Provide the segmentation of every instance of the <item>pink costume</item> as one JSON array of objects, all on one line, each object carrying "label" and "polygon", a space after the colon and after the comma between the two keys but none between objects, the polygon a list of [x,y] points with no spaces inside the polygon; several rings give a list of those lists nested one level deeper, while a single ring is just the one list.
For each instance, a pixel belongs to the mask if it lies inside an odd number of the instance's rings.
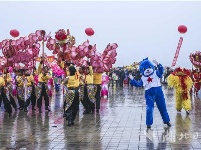
[{"label": "pink costume", "polygon": [[101,97],[107,96],[108,98],[108,86],[109,80],[109,76],[107,76],[104,72],[102,75],[102,86],[101,93]]}]

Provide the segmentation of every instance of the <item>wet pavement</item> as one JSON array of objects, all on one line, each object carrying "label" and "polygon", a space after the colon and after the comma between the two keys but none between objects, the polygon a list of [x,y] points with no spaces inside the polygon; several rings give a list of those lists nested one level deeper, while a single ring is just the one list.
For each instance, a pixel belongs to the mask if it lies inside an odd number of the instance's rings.
[{"label": "wet pavement", "polygon": [[75,125],[70,127],[67,126],[67,122],[62,116],[62,95],[56,95],[51,101],[51,112],[45,112],[44,107],[41,115],[37,110],[33,113],[30,107],[28,113],[19,110],[13,113],[10,118],[7,113],[4,113],[3,106],[1,107],[0,116],[0,150],[14,149],[27,150],[47,150],[51,149],[56,150],[107,150],[121,150],[154,149],[163,150],[161,149],[176,150],[201,149],[201,101],[193,96],[192,101],[193,109],[188,117],[183,109],[180,115],[176,111],[174,105],[174,98],[173,90],[163,87],[166,98],[168,112],[170,116],[172,127],[168,129],[164,125],[158,110],[155,106],[154,115],[154,122],[152,126],[152,130],[146,130],[145,118],[146,110],[144,97],[142,89],[125,86],[124,88],[116,87],[110,89],[110,94],[108,99],[101,98],[101,108],[99,114],[82,114],[83,108],[81,104],[79,114],[75,121]]}]

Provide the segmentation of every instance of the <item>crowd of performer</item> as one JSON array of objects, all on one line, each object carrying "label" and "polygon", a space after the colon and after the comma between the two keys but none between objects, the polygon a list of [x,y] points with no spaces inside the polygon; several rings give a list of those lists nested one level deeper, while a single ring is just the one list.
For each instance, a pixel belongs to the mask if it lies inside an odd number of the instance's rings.
[{"label": "crowd of performer", "polygon": [[[0,83],[1,91],[0,104],[4,104],[5,111],[11,116],[13,110],[17,111],[17,109],[23,110],[25,113],[29,110],[28,108],[31,103],[32,107],[32,111],[36,111],[36,105],[40,114],[42,111],[42,101],[44,98],[45,110],[50,112],[49,103],[52,93],[54,82],[54,76],[51,76],[49,72],[50,68],[44,65],[44,60],[43,58],[37,68],[32,72],[26,69],[12,70],[12,67],[5,68],[4,71],[0,72]],[[68,126],[74,125],[74,121],[79,108],[80,101],[85,108],[83,114],[90,114],[99,113],[101,96],[108,96],[108,86],[103,86],[108,84],[109,78],[106,74],[93,72],[93,69],[89,61],[87,66],[76,67],[74,64],[62,61],[60,65],[65,71],[65,75],[62,79],[63,91],[63,99],[64,103],[63,107],[64,111],[63,117],[65,117],[68,122]]]},{"label": "crowd of performer", "polygon": [[[138,69],[129,70],[122,68],[117,69],[113,69],[109,72],[105,73],[98,73],[94,72],[92,66],[88,60],[87,66],[76,67],[73,63],[62,61],[60,67],[65,70],[65,75],[62,77],[60,82],[63,86],[63,108],[64,112],[63,116],[68,122],[68,126],[74,125],[74,121],[79,110],[80,101],[84,108],[83,114],[90,114],[99,113],[101,96],[105,96],[108,97],[108,87],[110,82],[110,86],[114,86],[114,85],[123,87],[124,83],[129,85],[129,78],[127,78],[129,74],[132,74],[136,80],[140,80],[141,75]],[[50,68],[44,65],[44,59],[42,59],[37,68],[32,71],[24,69],[13,70],[13,67],[8,67],[1,71],[0,72],[0,87],[1,91],[0,100],[0,107],[3,101],[5,111],[11,116],[13,111],[17,111],[19,109],[25,112],[29,111],[28,107],[31,105],[32,111],[38,110],[39,113],[42,113],[42,103],[44,98],[45,110],[47,111],[51,111],[49,107],[50,99],[52,97],[52,93],[53,87],[56,87],[55,91],[59,91],[56,82],[54,86],[54,76],[49,73]],[[196,69],[191,71],[189,69],[188,75],[193,82],[194,86],[194,91],[197,96],[200,89],[201,81],[201,69]],[[165,76],[164,81],[169,80],[167,81],[170,86],[177,88],[178,83],[176,86],[171,80],[175,80],[169,75],[179,76],[187,73],[181,69],[182,70],[176,69],[177,73],[168,69],[167,68]],[[189,113],[190,108],[188,104],[186,106],[186,111]],[[177,92],[178,101],[182,101],[180,96]],[[181,111],[180,106],[177,106],[176,110]],[[191,89],[191,87],[190,82],[188,88]],[[182,86],[185,83],[181,83]],[[185,88],[188,86],[184,86]]]}]

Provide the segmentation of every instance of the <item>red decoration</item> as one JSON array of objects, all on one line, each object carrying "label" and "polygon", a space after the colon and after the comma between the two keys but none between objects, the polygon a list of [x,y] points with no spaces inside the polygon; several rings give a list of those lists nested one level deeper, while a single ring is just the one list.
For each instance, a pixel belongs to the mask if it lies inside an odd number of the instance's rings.
[{"label": "red decoration", "polygon": [[176,64],[179,54],[180,50],[183,40],[183,38],[181,36],[176,50],[175,54],[172,64],[171,68],[172,66],[173,68]]},{"label": "red decoration", "polygon": [[55,38],[60,41],[66,40],[67,39],[67,35],[64,29],[62,29],[58,30],[55,34]]},{"label": "red decoration", "polygon": [[182,34],[183,34],[187,32],[187,27],[185,25],[181,25],[178,27],[178,31]]},{"label": "red decoration", "polygon": [[86,27],[85,32],[88,36],[90,36],[94,35],[94,30],[91,28],[87,28]]},{"label": "red decoration", "polygon": [[19,35],[19,31],[15,29],[11,29],[13,30],[10,30],[10,35],[13,37],[18,37]]},{"label": "red decoration", "polygon": [[149,82],[152,82],[152,79],[154,79],[149,77],[147,80],[149,84]]}]

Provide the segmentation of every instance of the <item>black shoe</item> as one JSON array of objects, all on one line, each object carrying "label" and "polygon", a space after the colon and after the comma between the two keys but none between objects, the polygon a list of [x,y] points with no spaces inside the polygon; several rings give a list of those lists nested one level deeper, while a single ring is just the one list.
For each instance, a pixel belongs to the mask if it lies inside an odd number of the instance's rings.
[{"label": "black shoe", "polygon": [[48,108],[46,108],[44,109],[50,112],[50,109]]},{"label": "black shoe", "polygon": [[23,108],[21,107],[17,108],[20,110],[23,110]]},{"label": "black shoe", "polygon": [[151,129],[151,126],[149,125],[147,125],[147,129]]},{"label": "black shoe", "polygon": [[187,115],[190,115],[190,111],[188,109],[186,112]]},{"label": "black shoe", "polygon": [[73,124],[72,123],[71,121],[68,121],[68,125],[69,127]]},{"label": "black shoe", "polygon": [[166,123],[165,123],[168,127],[172,127],[171,126],[170,122]]},{"label": "black shoe", "polygon": [[74,125],[74,124],[73,120],[71,124]]},{"label": "black shoe", "polygon": [[85,114],[89,114],[91,112],[87,110],[86,110],[82,113]]}]

